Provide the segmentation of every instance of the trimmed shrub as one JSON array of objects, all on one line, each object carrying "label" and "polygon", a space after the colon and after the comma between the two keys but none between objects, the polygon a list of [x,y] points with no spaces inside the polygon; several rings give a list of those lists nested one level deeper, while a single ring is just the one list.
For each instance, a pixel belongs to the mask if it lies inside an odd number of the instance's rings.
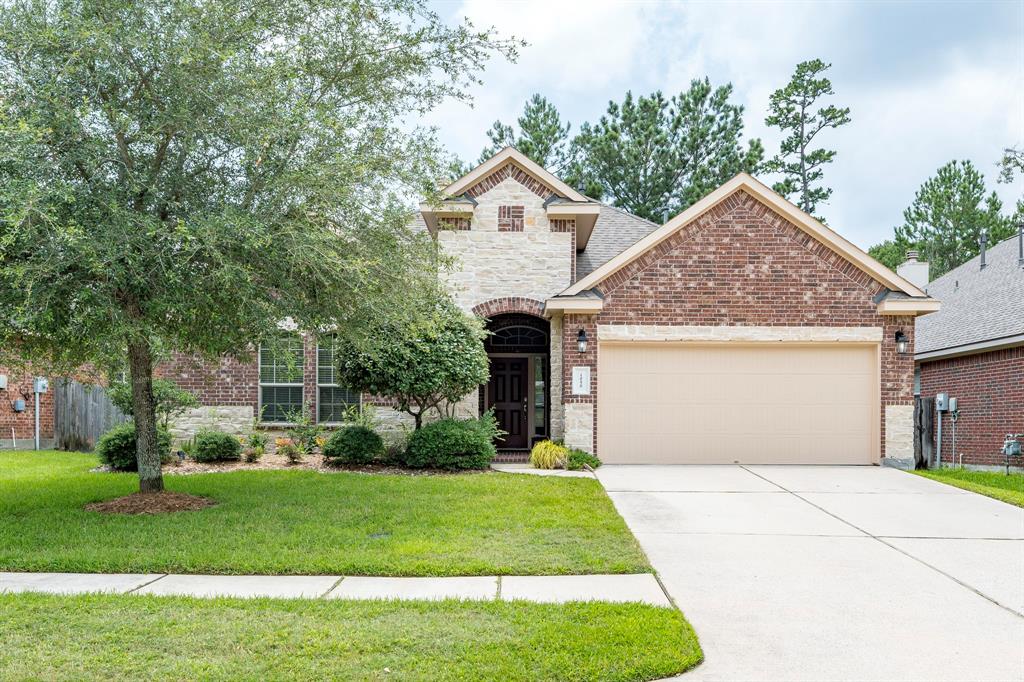
[{"label": "trimmed shrub", "polygon": [[544,440],[535,444],[531,451],[530,458],[530,463],[534,468],[543,469],[565,468],[569,457],[569,450],[563,446],[548,440]]},{"label": "trimmed shrub", "polygon": [[238,461],[241,457],[241,444],[236,437],[226,433],[210,430],[200,430],[195,437],[195,444],[192,457],[196,462]]},{"label": "trimmed shrub", "polygon": [[496,453],[492,439],[494,430],[493,417],[488,414],[478,419],[461,420],[445,419],[428,424],[410,434],[407,447],[402,456],[402,464],[410,468],[466,469],[483,469],[489,466]]},{"label": "trimmed shrub", "polygon": [[[117,471],[137,471],[137,464],[135,426],[133,422],[127,422],[114,427],[100,437],[96,446],[96,452],[104,464]],[[170,455],[171,443],[171,436],[166,430],[158,428],[158,441],[162,462]]]},{"label": "trimmed shrub", "polygon": [[567,465],[568,470],[582,470],[587,468],[596,469],[601,466],[601,462],[598,457],[582,450],[576,449],[570,449],[568,454]]},{"label": "trimmed shrub", "polygon": [[355,425],[342,428],[332,434],[322,449],[324,457],[338,463],[359,465],[368,464],[381,457],[385,454],[385,446],[382,437],[366,426]]}]

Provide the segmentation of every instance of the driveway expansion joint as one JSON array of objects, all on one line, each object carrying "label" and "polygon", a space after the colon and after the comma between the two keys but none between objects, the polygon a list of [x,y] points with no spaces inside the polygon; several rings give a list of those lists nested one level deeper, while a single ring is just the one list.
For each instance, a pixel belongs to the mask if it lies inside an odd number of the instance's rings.
[{"label": "driveway expansion joint", "polygon": [[[884,536],[875,535],[851,522],[807,499],[797,492],[792,491],[743,465],[739,465],[740,468],[787,492],[811,506],[858,531],[870,538],[915,561],[963,587],[1018,618],[1024,619],[1024,613],[1002,603],[996,599],[986,594],[969,584],[942,570],[930,563],[886,541]],[[938,538],[921,538],[925,539],[940,539]]]}]

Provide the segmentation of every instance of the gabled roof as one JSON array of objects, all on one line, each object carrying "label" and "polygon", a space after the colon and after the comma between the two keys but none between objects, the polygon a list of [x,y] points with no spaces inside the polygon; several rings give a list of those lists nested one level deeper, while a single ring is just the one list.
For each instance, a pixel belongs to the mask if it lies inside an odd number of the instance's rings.
[{"label": "gabled roof", "polygon": [[880,283],[892,290],[904,293],[913,298],[928,299],[927,294],[877,261],[834,231],[804,212],[769,188],[746,173],[741,173],[714,191],[591,272],[564,291],[562,295],[573,295],[595,286],[612,274],[627,265],[736,192],[743,190],[821,242]]},{"label": "gabled roof", "polygon": [[576,202],[589,202],[593,201],[568,185],[535,162],[513,147],[509,146],[504,148],[489,159],[443,189],[443,194],[452,197],[461,195],[482,179],[509,162],[513,163],[551,189],[554,194]]},{"label": "gabled roof", "polygon": [[659,225],[615,207],[601,204],[598,218],[585,250],[577,254],[576,279],[583,278],[652,232],[658,229]]},{"label": "gabled roof", "polygon": [[920,359],[985,350],[1012,345],[1024,344],[1024,267],[1018,264],[1018,237],[1014,236],[987,250],[985,269],[980,268],[980,256],[963,264],[930,283],[926,288],[928,294],[941,299],[943,304],[939,312],[916,320],[915,356]]}]

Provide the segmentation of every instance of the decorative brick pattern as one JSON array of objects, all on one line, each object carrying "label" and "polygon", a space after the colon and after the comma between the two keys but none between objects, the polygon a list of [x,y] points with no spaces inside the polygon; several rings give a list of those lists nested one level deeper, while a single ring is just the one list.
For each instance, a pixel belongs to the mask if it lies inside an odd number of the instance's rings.
[{"label": "decorative brick pattern", "polygon": [[483,318],[490,318],[496,315],[512,313],[523,313],[543,318],[543,311],[544,305],[542,301],[521,297],[506,297],[494,299],[478,304],[472,308],[472,313]]},{"label": "decorative brick pattern", "polygon": [[944,463],[958,461],[962,452],[964,464],[983,465],[1002,465],[1006,461],[1000,452],[1006,433],[1024,433],[1024,346],[1013,348],[921,363],[921,396],[933,397],[941,391],[958,400],[959,417],[956,428],[956,449],[954,454],[952,439],[952,424],[948,413],[943,417],[942,454]]},{"label": "decorative brick pattern", "polygon": [[498,232],[522,232],[524,228],[524,206],[520,205],[502,205],[498,207]]},{"label": "decorative brick pattern", "polygon": [[455,230],[453,231],[467,230],[471,230],[471,219],[467,217],[447,216],[440,216],[437,221],[438,230]]},{"label": "decorative brick pattern", "polygon": [[571,234],[572,238],[570,246],[570,254],[571,265],[570,269],[572,281],[576,281],[576,259],[577,251],[576,228],[576,223],[575,219],[552,219],[550,226],[551,232]]},{"label": "decorative brick pattern", "polygon": [[[881,328],[881,413],[879,417],[883,456],[886,442],[885,406],[913,404],[913,317],[878,316],[872,297],[884,288],[881,284],[743,191],[731,196],[598,285],[605,297],[604,308],[597,316],[566,315],[562,340],[567,352],[562,373],[566,403],[597,401],[597,325],[719,326],[854,327]],[[583,364],[591,365],[592,396],[571,396],[571,368]],[[911,354],[897,355],[893,339],[897,330],[905,332],[911,344]],[[591,342],[582,356],[575,351],[576,333],[584,327]]]},{"label": "decorative brick pattern", "polygon": [[513,179],[544,200],[553,193],[549,187],[531,175],[514,163],[509,162],[479,181],[464,193],[468,196],[474,198],[486,193],[506,179]]}]

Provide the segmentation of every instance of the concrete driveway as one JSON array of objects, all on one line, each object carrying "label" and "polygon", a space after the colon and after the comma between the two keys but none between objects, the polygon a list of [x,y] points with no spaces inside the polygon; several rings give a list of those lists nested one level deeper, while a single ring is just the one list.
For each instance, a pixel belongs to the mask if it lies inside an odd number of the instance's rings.
[{"label": "concrete driveway", "polygon": [[696,629],[706,656],[705,663],[684,676],[684,680],[1024,680],[1024,509],[892,469],[876,467],[733,466],[606,466],[597,475],[648,555],[668,591]]}]

